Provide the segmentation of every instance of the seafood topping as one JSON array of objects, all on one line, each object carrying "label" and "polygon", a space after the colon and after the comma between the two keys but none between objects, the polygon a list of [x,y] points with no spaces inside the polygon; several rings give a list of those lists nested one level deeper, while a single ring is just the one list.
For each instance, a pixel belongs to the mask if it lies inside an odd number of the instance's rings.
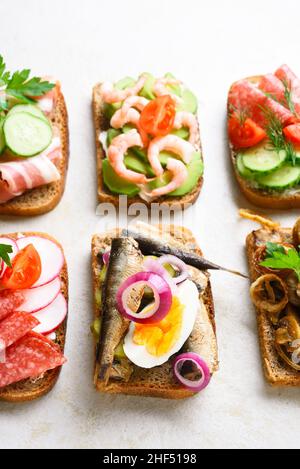
[{"label": "seafood topping", "polygon": [[280,319],[275,335],[275,345],[278,352],[282,359],[289,365],[296,370],[300,372],[300,324],[299,315],[292,307],[288,307],[287,313],[284,317]]}]

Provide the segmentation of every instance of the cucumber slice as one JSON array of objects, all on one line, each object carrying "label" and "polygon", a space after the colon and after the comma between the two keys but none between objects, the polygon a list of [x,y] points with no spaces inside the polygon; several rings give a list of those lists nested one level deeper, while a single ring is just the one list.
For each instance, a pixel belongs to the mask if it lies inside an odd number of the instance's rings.
[{"label": "cucumber slice", "polygon": [[18,104],[20,105],[16,105],[8,112],[7,116],[20,112],[26,112],[34,116],[44,120],[49,121],[48,120],[46,116],[41,110],[38,106],[30,104]]},{"label": "cucumber slice", "polygon": [[52,138],[52,129],[50,124],[48,121],[36,117],[31,114],[23,112],[18,112],[6,117],[4,124],[3,129],[7,146],[13,153],[19,156],[28,157],[33,156],[40,153],[50,145]]},{"label": "cucumber slice", "polygon": [[274,170],[278,168],[282,165],[286,158],[286,153],[283,149],[278,152],[266,149],[265,147],[260,146],[253,148],[246,151],[242,154],[243,158],[242,159],[244,165],[246,169],[257,172],[262,173],[266,173]]},{"label": "cucumber slice", "polygon": [[258,177],[257,180],[258,184],[262,187],[271,189],[282,190],[295,186],[299,182],[300,178],[300,166],[293,166],[289,164],[285,164],[280,168],[276,170],[270,174]]},{"label": "cucumber slice", "polygon": [[254,179],[254,173],[247,169],[244,164],[243,161],[243,156],[242,154],[238,154],[236,160],[236,166],[237,170],[240,175],[241,176],[246,179]]},{"label": "cucumber slice", "polygon": [[2,153],[6,145],[5,138],[3,130],[3,126],[5,121],[5,119],[4,117],[0,117],[0,154]]}]

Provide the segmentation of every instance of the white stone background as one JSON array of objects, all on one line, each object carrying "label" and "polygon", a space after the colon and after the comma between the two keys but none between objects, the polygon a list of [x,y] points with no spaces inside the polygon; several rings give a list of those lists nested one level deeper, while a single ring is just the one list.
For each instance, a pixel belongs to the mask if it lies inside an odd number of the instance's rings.
[{"label": "white stone background", "polygon": [[[95,392],[92,382],[93,366],[92,341],[88,330],[92,317],[90,267],[90,239],[92,234],[104,228],[103,220],[95,216],[96,194],[94,136],[91,118],[91,88],[95,82],[106,79],[116,80],[126,75],[136,76],[146,69],[159,76],[169,70],[183,80],[194,90],[199,99],[199,114],[206,167],[203,191],[196,205],[186,215],[184,224],[193,229],[207,257],[216,262],[245,271],[244,238],[255,225],[238,218],[238,207],[251,207],[240,194],[234,181],[228,155],[225,128],[226,95],[231,82],[245,76],[273,71],[285,61],[300,74],[299,43],[299,21],[300,5],[297,0],[274,1],[196,0],[105,1],[99,0],[16,0],[9,2],[2,0],[0,4],[1,27],[0,32],[1,51],[10,69],[30,67],[35,74],[51,74],[61,79],[69,111],[71,154],[66,192],[61,203],[53,212],[37,218],[25,219],[0,219],[1,233],[29,230],[47,231],[57,237],[65,247],[70,273],[70,308],[66,352],[69,360],[54,391],[40,401],[17,405],[0,403],[0,447],[8,448],[234,448],[298,447],[299,443],[300,389],[272,389],[265,382],[262,375],[254,312],[249,300],[247,281],[222,273],[212,273],[220,356],[220,369],[207,390],[195,398],[179,402],[132,397],[100,395]],[[299,211],[273,212],[273,217],[289,227]]]}]

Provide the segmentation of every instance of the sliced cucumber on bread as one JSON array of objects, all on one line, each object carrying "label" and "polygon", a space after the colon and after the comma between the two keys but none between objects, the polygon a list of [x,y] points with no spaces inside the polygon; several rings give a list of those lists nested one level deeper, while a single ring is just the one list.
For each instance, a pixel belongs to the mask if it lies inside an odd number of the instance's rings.
[{"label": "sliced cucumber on bread", "polygon": [[257,181],[260,186],[265,188],[277,190],[284,190],[290,188],[294,186],[299,182],[300,178],[300,166],[294,166],[287,163],[283,165],[283,166],[271,173],[257,178]]},{"label": "sliced cucumber on bread", "polygon": [[40,153],[50,145],[52,138],[52,128],[49,122],[44,119],[39,118],[28,112],[21,111],[23,112],[16,112],[9,115],[5,120],[3,127],[4,134],[7,147],[15,154],[19,156],[28,157],[36,155]]},{"label": "sliced cucumber on bread", "polygon": [[245,151],[242,155],[242,161],[245,168],[251,171],[259,173],[267,173],[274,170],[278,168],[282,165],[286,158],[286,153],[284,150],[280,150],[279,152],[269,149],[264,146],[258,146]]}]

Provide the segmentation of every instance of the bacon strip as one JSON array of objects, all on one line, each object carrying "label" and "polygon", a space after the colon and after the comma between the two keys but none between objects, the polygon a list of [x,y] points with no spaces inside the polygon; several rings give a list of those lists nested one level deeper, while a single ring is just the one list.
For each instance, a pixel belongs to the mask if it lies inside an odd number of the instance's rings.
[{"label": "bacon strip", "polygon": [[50,146],[41,154],[31,158],[10,162],[0,164],[0,204],[8,201],[17,196],[21,195],[27,190],[51,183],[60,179],[60,174],[54,163],[61,157],[61,144],[59,138],[54,138]]},{"label": "bacon strip", "polygon": [[295,111],[300,115],[300,80],[294,73],[287,65],[283,65],[275,72],[275,76],[282,82],[286,82],[292,93],[292,100],[293,102],[295,107]]},{"label": "bacon strip", "polygon": [[267,123],[266,113],[263,111],[271,111],[280,121],[284,126],[295,122],[296,120],[295,116],[287,109],[279,103],[264,94],[258,87],[246,80],[241,80],[233,85],[229,94],[229,104],[233,110],[237,110],[239,112],[244,112],[260,126],[265,127]]},{"label": "bacon strip", "polygon": [[51,114],[54,109],[56,102],[60,89],[60,82],[57,81],[51,77],[44,77],[44,80],[49,82],[51,83],[55,83],[56,86],[54,88],[44,95],[35,99],[37,100],[37,104],[43,112],[47,115]]}]

